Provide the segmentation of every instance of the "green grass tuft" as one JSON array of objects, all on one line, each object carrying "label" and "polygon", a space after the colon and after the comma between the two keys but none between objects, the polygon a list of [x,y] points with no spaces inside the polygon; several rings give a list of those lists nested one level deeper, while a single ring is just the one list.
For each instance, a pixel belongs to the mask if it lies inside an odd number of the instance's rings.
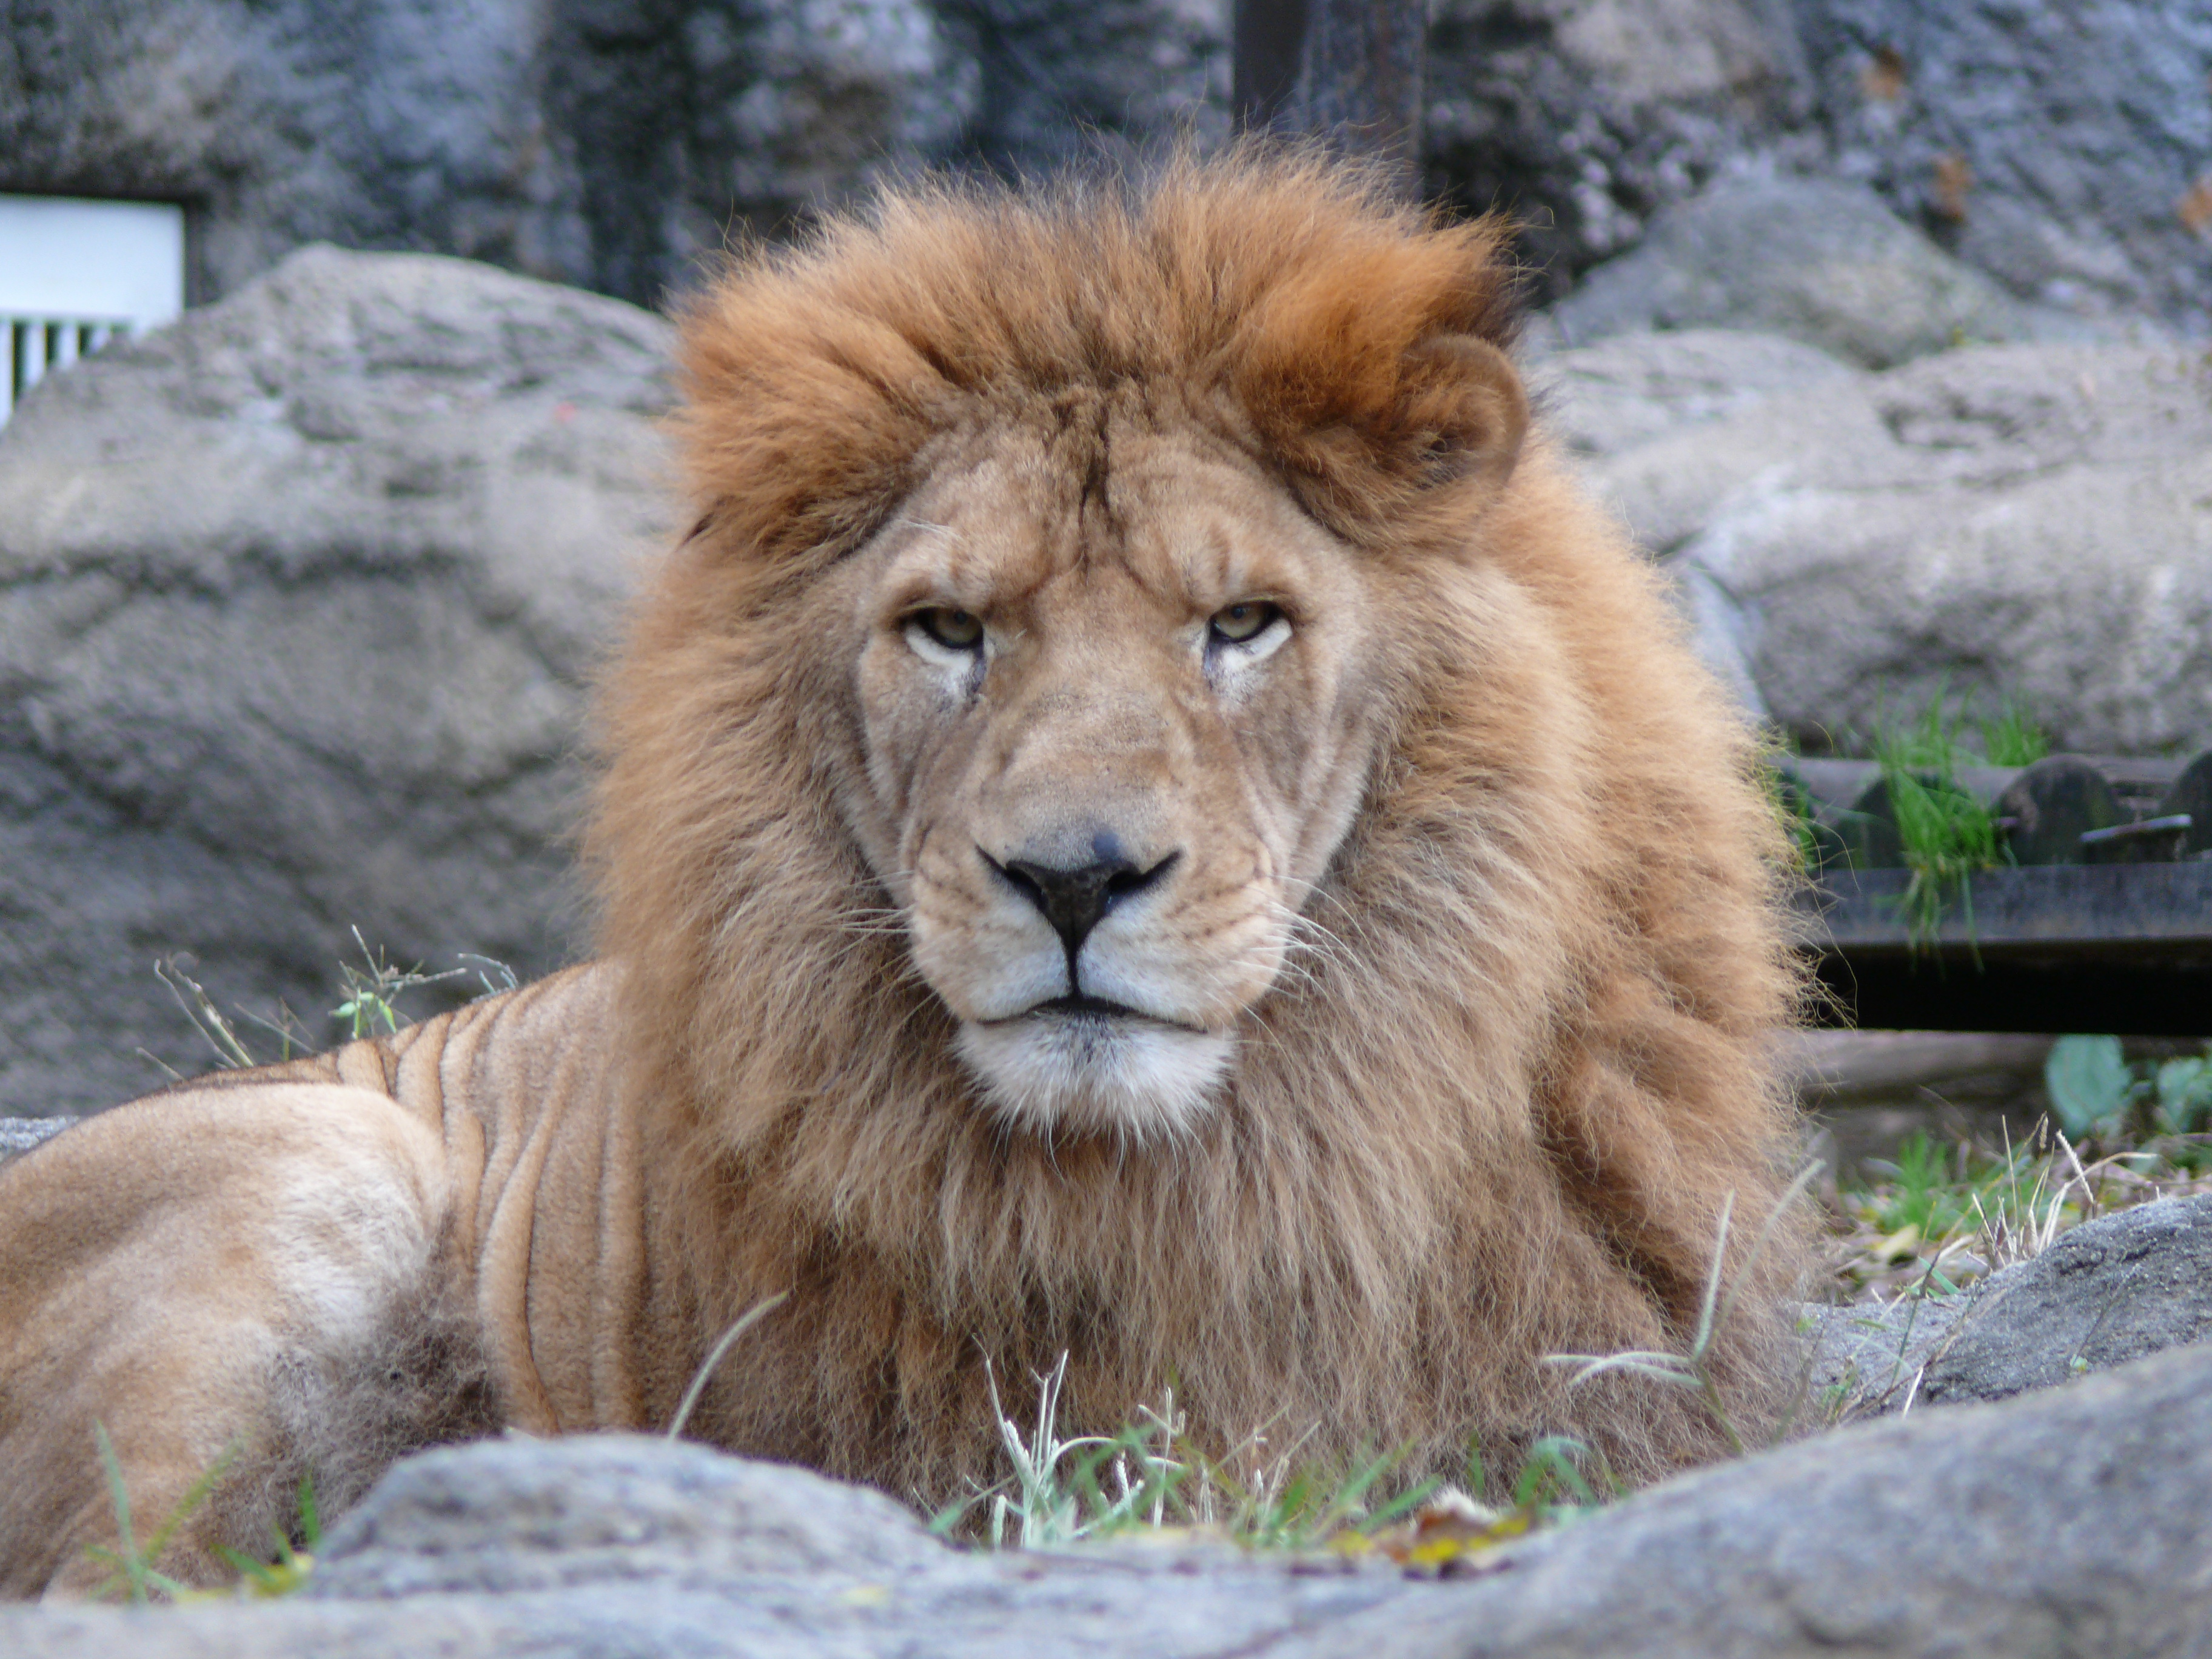
[{"label": "green grass tuft", "polygon": [[1916,948],[1934,943],[1948,898],[1954,895],[1963,908],[1971,938],[1972,921],[1969,878],[1973,872],[2007,862],[1991,810],[1956,781],[1959,768],[1976,758],[1962,748],[1957,737],[1962,715],[1946,718],[1942,688],[1918,719],[1905,726],[1879,724],[1871,746],[1886,787],[1911,879],[1899,902],[1909,938]]},{"label": "green grass tuft", "polygon": [[[1192,1441],[1171,1389],[1115,1434],[1061,1437],[1057,1419],[1066,1360],[1064,1355],[1049,1373],[1037,1378],[1036,1414],[1026,1427],[1007,1413],[991,1382],[1009,1474],[939,1512],[930,1523],[933,1532],[977,1535],[994,1547],[1050,1548],[1136,1532],[1192,1529],[1252,1549],[1304,1550],[1322,1547],[1352,1555],[1379,1549],[1413,1566],[1432,1565],[1536,1528],[1559,1524],[1605,1501],[1612,1483],[1585,1472],[1590,1456],[1580,1443],[1556,1437],[1533,1444],[1510,1489],[1510,1510],[1492,1510],[1431,1478],[1403,1480],[1404,1450],[1385,1451],[1336,1466],[1300,1459],[1305,1435],[1277,1450],[1261,1430],[1221,1455],[1210,1455]],[[1468,1486],[1479,1497],[1486,1481],[1481,1459],[1469,1453]],[[1437,1529],[1432,1512],[1448,1510],[1451,1524]]]}]

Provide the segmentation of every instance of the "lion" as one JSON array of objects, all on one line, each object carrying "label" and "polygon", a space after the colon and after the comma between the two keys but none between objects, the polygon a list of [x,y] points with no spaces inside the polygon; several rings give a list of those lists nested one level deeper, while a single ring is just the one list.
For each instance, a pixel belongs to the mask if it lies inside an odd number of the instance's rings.
[{"label": "lion", "polygon": [[[106,1434],[139,1516],[163,1516],[211,1466],[223,1476],[161,1563],[184,1583],[224,1577],[223,1547],[260,1552],[308,1474],[327,1516],[411,1447],[478,1434],[662,1429],[700,1378],[691,1436],[941,1504],[1001,1474],[994,1396],[1064,1361],[1063,1425],[1109,1432],[1168,1387],[1194,1442],[1219,1456],[1260,1437],[1317,1462],[1389,1452],[1401,1476],[1510,1469],[1539,1435],[1574,1435],[1616,1480],[1638,1481],[1715,1455],[1774,1407],[1778,1300],[1797,1264],[1790,1224],[1769,1229],[1792,1127],[1768,1054],[1801,995],[1781,918],[1786,865],[1746,727],[1687,649],[1657,573],[1573,484],[1514,367],[1507,228],[1400,206],[1363,173],[1310,155],[1249,149],[1107,184],[901,185],[789,247],[744,253],[684,321],[678,443],[696,524],[648,583],[604,678],[601,778],[584,847],[599,899],[596,961],[325,1057],[191,1082],[85,1121],[0,1172],[0,1554],[13,1594],[92,1588],[116,1528],[94,1442]],[[1699,1362],[1728,1404],[1618,1370],[1576,1385],[1557,1355],[1690,1350],[1717,1285],[1729,1291]],[[781,1297],[708,1372],[717,1337]]]}]

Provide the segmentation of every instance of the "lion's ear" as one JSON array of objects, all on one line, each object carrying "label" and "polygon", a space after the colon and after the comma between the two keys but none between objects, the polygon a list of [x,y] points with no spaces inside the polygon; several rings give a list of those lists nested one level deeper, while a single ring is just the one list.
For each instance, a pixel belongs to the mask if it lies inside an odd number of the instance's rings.
[{"label": "lion's ear", "polygon": [[1504,353],[1491,343],[1471,335],[1452,335],[1422,343],[1407,353],[1396,419],[1399,440],[1425,473],[1430,485],[1462,483],[1488,494],[1502,487],[1516,465],[1529,422],[1529,408],[1521,377]]},{"label": "lion's ear", "polygon": [[1240,390],[1265,442],[1308,510],[1354,542],[1371,544],[1456,537],[1505,483],[1518,459],[1530,416],[1518,373],[1502,349],[1475,334],[1433,334],[1407,348],[1358,356],[1340,352],[1334,366],[1307,334],[1297,337],[1306,352],[1262,358]]}]

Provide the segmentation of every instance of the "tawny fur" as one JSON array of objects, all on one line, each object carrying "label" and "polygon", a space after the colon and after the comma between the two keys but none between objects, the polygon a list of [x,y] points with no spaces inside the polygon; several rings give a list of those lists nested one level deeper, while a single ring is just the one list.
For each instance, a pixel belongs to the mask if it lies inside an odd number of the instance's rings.
[{"label": "tawny fur", "polygon": [[[1510,1468],[1534,1436],[1572,1433],[1632,1481],[1718,1452],[1724,1437],[1699,1394],[1616,1373],[1575,1389],[1548,1355],[1688,1347],[1730,1201],[1723,1274],[1735,1297],[1707,1364],[1740,1428],[1754,1432],[1776,1404],[1777,1300],[1801,1259],[1793,1223],[1748,1249],[1777,1202],[1789,1126],[1767,1056],[1798,992],[1779,924],[1781,851],[1744,729],[1686,649],[1656,574],[1564,476],[1504,356],[1510,305],[1498,226],[1437,222],[1319,161],[1247,152],[1131,185],[1042,194],[921,187],[735,267],[686,321],[682,453],[698,525],[651,585],[605,683],[606,773],[588,846],[601,890],[603,961],[384,1040],[119,1108],[0,1171],[0,1466],[36,1474],[0,1498],[0,1559],[16,1593],[88,1581],[80,1545],[113,1536],[91,1431],[113,1427],[141,1514],[161,1514],[227,1443],[253,1466],[179,1542],[175,1571],[216,1573],[216,1546],[283,1520],[292,1471],[313,1462],[349,1492],[401,1444],[507,1423],[538,1432],[665,1425],[714,1337],[765,1297],[788,1297],[722,1361],[690,1430],[732,1449],[801,1462],[935,1504],[1002,1473],[986,1375],[1014,1402],[1065,1352],[1064,1431],[1113,1430],[1171,1383],[1195,1438],[1218,1455],[1259,1432],[1317,1462],[1405,1447],[1410,1474]],[[1012,1119],[958,1049],[963,881],[988,883],[975,860],[905,867],[924,830],[1019,836],[1062,763],[1071,796],[1159,780],[1136,817],[1178,862],[1147,909],[1167,950],[1217,954],[1222,1085],[1193,1109],[1118,1133]],[[1006,647],[967,702],[912,690],[882,582],[927,503],[949,504],[964,560],[1007,593]],[[1306,585],[1295,642],[1218,697],[1173,642],[1205,630],[1240,562]],[[953,738],[1012,718],[1048,741],[1028,794],[990,806],[996,750]],[[1290,801],[1302,819],[1256,836],[1249,815]]]},{"label": "tawny fur", "polygon": [[[1166,1384],[1216,1447],[1263,1428],[1322,1457],[1410,1443],[1415,1467],[1460,1470],[1473,1441],[1500,1468],[1538,1432],[1577,1432],[1631,1480],[1714,1453],[1721,1440],[1703,1403],[1684,1391],[1616,1379],[1569,1392],[1547,1354],[1686,1346],[1731,1194],[1730,1273],[1772,1203],[1786,1126],[1764,1052],[1796,994],[1773,913],[1779,859],[1744,731],[1685,649],[1654,574],[1533,441],[1506,478],[1453,461],[1499,395],[1456,378],[1461,341],[1504,341],[1507,283],[1495,224],[1442,226],[1311,161],[1177,167],[1151,188],[1025,201],[994,191],[920,191],[741,267],[688,322],[684,453],[701,527],[661,576],[608,684],[608,774],[594,833],[609,954],[626,965],[623,1006],[666,1260],[682,1262],[695,1343],[774,1291],[796,1298],[726,1362],[702,1424],[714,1437],[938,1500],[996,1471],[982,1361],[1016,1389],[1066,1351],[1071,1421],[1109,1429]],[[1184,1142],[1144,1149],[1005,1133],[951,1054],[951,1022],[890,933],[851,926],[885,903],[831,797],[853,701],[821,578],[918,486],[941,434],[1018,423],[1076,391],[1124,386],[1245,453],[1389,580],[1388,729],[1355,823],[1305,910],[1335,939],[1249,1011],[1241,1069],[1214,1115]],[[1715,1347],[1712,1367],[1748,1425],[1771,1402],[1766,1303],[1796,1264],[1785,1227]]]}]

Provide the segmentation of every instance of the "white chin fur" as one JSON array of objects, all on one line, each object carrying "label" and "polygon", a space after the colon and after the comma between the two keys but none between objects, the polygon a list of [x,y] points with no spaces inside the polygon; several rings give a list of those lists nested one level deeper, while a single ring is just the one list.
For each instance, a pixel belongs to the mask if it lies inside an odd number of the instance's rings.
[{"label": "white chin fur", "polygon": [[1031,1132],[1109,1133],[1140,1142],[1172,1138],[1186,1131],[1203,1115],[1226,1073],[1235,1048],[1234,1037],[1182,1029],[1138,1018],[1034,1015],[985,1024],[963,1021],[958,1036],[959,1051],[983,1085],[989,1103],[1007,1122]]}]

